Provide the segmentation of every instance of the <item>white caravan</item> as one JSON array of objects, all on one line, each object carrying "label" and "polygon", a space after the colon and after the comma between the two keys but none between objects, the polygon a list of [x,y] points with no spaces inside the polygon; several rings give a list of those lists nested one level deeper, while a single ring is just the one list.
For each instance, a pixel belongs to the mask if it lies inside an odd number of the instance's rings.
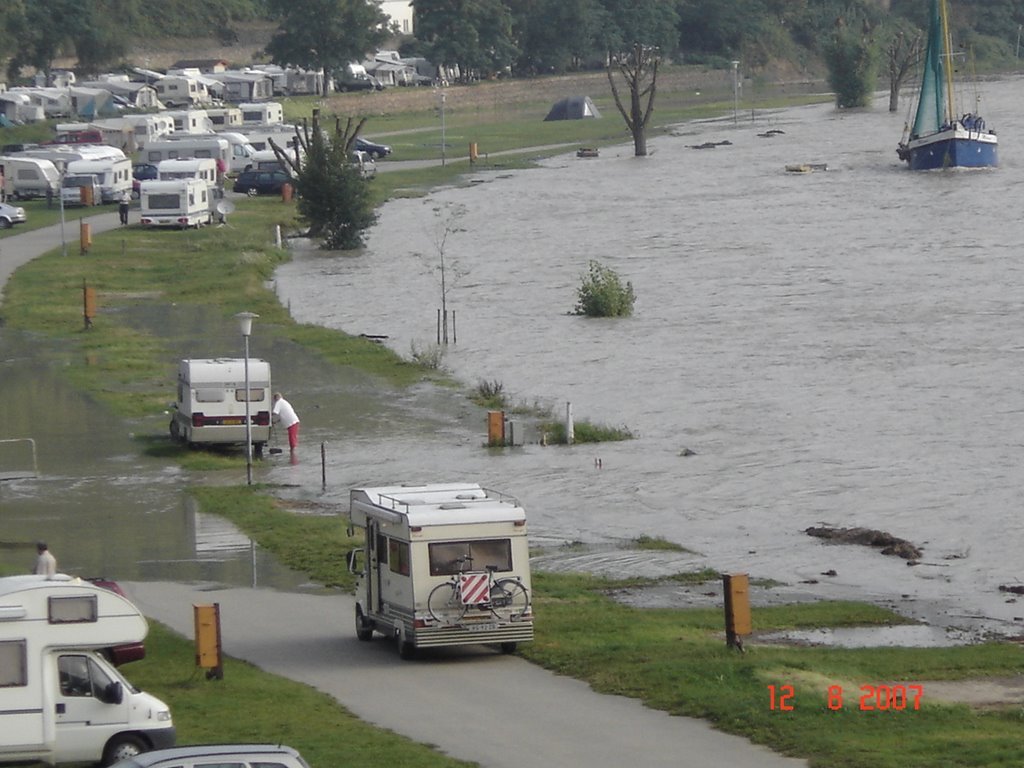
[{"label": "white caravan", "polygon": [[170,159],[160,161],[157,165],[158,180],[191,179],[197,179],[206,183],[211,191],[218,187],[216,161],[210,158],[193,158],[189,159]]},{"label": "white caravan", "polygon": [[44,197],[48,194],[55,195],[60,191],[60,174],[53,162],[46,159],[23,156],[0,156],[0,165],[3,169],[4,187],[5,197],[20,200]]},{"label": "white caravan", "polygon": [[166,137],[160,140],[151,142],[140,154],[141,161],[155,165],[166,159],[211,158],[215,160],[220,160],[224,170],[230,166],[231,154],[231,146],[228,140],[219,136],[211,134],[204,136],[188,136],[177,139]]},{"label": "white caravan", "polygon": [[178,179],[174,180],[147,180],[140,183],[140,224],[145,227],[197,228],[210,223],[212,196],[206,183],[197,179]]},{"label": "white caravan", "polygon": [[133,185],[133,168],[130,160],[122,156],[121,158],[73,160],[67,164],[67,175],[93,174],[97,177],[100,189],[100,198],[97,202],[109,203],[119,201],[123,193],[131,193]]},{"label": "white caravan", "polygon": [[169,430],[171,438],[193,446],[203,444],[246,445],[246,414],[248,409],[250,422],[249,433],[253,446],[254,455],[261,456],[270,436],[272,404],[270,364],[265,360],[248,358],[248,408],[246,400],[246,359],[186,359],[180,361],[177,382],[177,394]]},{"label": "white caravan", "polygon": [[394,640],[403,659],[414,656],[417,648],[474,644],[496,644],[505,654],[514,651],[518,642],[533,640],[534,634],[526,514],[516,499],[473,483],[378,487],[355,489],[350,492],[350,521],[366,530],[364,547],[349,554],[349,568],[359,576],[356,588],[355,627],[358,639],[369,642],[376,632]]},{"label": "white caravan", "polygon": [[259,127],[283,124],[283,108],[281,104],[276,102],[261,102],[259,103],[241,103],[237,106],[241,110],[243,126]]},{"label": "white caravan", "polygon": [[153,83],[160,101],[168,107],[184,107],[196,105],[206,105],[212,102],[206,83],[201,79],[184,75],[167,75],[161,77]]},{"label": "white caravan", "polygon": [[104,648],[143,641],[149,629],[145,617],[129,600],[108,589],[61,573],[52,577],[31,575],[0,578],[0,763],[29,763],[37,761],[52,765],[77,762],[110,764],[148,750],[171,747],[177,737],[168,706],[159,699],[137,690],[103,655]]}]

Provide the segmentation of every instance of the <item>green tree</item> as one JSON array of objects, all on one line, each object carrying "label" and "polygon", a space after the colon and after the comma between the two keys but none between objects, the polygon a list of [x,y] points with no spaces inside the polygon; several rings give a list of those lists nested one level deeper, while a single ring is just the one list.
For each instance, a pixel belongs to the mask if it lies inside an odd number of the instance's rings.
[{"label": "green tree", "polygon": [[841,108],[863,107],[868,105],[876,82],[879,56],[871,34],[873,28],[865,18],[848,25],[844,18],[840,16],[831,40],[826,44],[824,51],[829,83],[836,95],[836,105]]},{"label": "green tree", "polygon": [[[369,192],[369,183],[350,161],[352,146],[365,121],[361,120],[353,129],[351,117],[342,128],[341,119],[336,119],[333,132],[329,134],[320,128],[318,116],[314,111],[311,130],[298,136],[304,152],[304,159],[294,175],[299,189],[298,212],[310,224],[309,236],[322,239],[324,249],[350,250],[362,246],[364,233],[377,219]],[[295,172],[294,161],[288,163]]]},{"label": "green tree", "polygon": [[613,270],[600,264],[599,262],[590,260],[588,273],[582,276],[581,284],[577,290],[577,303],[574,310],[575,314],[593,317],[609,317],[630,316],[633,311],[635,296],[631,281],[624,284],[618,274]]},{"label": "green tree", "polygon": [[31,67],[47,74],[51,71],[54,59],[61,55],[69,54],[73,49],[73,34],[89,24],[90,10],[88,4],[75,0],[27,0],[24,4],[5,11],[3,21],[8,37],[15,43],[8,62],[8,77],[13,80],[19,79],[22,68]]},{"label": "green tree", "polygon": [[322,71],[324,75],[324,88],[326,95],[331,72],[353,61],[359,61],[368,53],[375,50],[388,37],[387,17],[372,0],[268,0],[268,6],[279,21],[279,26],[265,51],[279,65],[295,65]]},{"label": "green tree", "polygon": [[579,69],[587,59],[602,58],[602,52],[595,39],[602,10],[596,0],[507,0],[512,16],[512,36],[519,53],[515,67],[518,74],[538,74]]},{"label": "green tree", "polygon": [[457,68],[461,79],[468,80],[475,76],[486,76],[507,70],[515,58],[517,52],[512,40],[512,17],[508,8],[499,0],[413,0],[416,16],[417,37],[426,45],[425,55],[436,64],[451,69]]}]

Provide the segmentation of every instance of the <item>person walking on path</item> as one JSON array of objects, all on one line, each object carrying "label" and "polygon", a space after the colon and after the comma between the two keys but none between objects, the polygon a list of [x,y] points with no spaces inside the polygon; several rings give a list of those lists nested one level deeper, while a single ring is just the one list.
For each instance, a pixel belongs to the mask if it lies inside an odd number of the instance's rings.
[{"label": "person walking on path", "polygon": [[44,575],[48,577],[52,577],[56,574],[57,566],[56,559],[48,549],[46,542],[40,541],[37,544],[37,555],[34,566],[33,571],[36,575]]},{"label": "person walking on path", "polygon": [[129,210],[131,201],[131,193],[126,190],[121,195],[119,202],[119,208],[120,224],[124,226],[128,225]]},{"label": "person walking on path", "polygon": [[272,413],[275,420],[287,430],[290,450],[294,452],[297,447],[300,421],[293,407],[288,401],[284,399],[281,393],[277,392],[273,397],[274,404]]}]

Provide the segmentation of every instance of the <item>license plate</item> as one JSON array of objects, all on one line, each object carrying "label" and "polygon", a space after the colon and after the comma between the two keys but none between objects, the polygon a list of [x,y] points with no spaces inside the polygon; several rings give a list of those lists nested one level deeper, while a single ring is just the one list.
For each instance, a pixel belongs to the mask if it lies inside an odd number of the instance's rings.
[{"label": "license plate", "polygon": [[221,421],[222,425],[240,425],[244,424],[244,419],[240,418],[226,418]]},{"label": "license plate", "polygon": [[488,623],[484,624],[470,624],[465,626],[466,631],[471,632],[477,632],[494,631],[498,629],[498,624],[494,623]]}]

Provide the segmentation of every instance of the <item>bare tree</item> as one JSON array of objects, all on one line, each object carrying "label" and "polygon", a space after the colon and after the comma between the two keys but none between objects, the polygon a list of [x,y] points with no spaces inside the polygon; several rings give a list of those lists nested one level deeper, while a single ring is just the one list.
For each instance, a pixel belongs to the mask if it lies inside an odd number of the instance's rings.
[{"label": "bare tree", "polygon": [[[432,237],[437,260],[436,265],[432,267],[438,274],[441,293],[441,304],[438,328],[438,344],[446,346],[449,342],[449,316],[447,306],[448,295],[451,290],[467,272],[463,270],[457,261],[449,257],[448,252],[449,239],[454,235],[466,231],[458,224],[467,211],[465,206],[447,203],[433,209],[436,219]],[[427,261],[427,255],[420,254],[421,258]]]},{"label": "bare tree", "polygon": [[[623,117],[633,138],[635,157],[647,156],[646,130],[653,111],[656,92],[658,68],[661,60],[660,49],[654,46],[646,46],[637,42],[626,52],[610,55],[606,70],[615,104]],[[629,109],[624,106],[616,82],[616,70],[624,81],[629,93]]]},{"label": "bare tree", "polygon": [[923,36],[920,30],[909,32],[899,29],[887,47],[887,56],[890,82],[889,111],[895,113],[898,109],[899,93],[904,81],[909,74],[919,63],[923,55]]}]

